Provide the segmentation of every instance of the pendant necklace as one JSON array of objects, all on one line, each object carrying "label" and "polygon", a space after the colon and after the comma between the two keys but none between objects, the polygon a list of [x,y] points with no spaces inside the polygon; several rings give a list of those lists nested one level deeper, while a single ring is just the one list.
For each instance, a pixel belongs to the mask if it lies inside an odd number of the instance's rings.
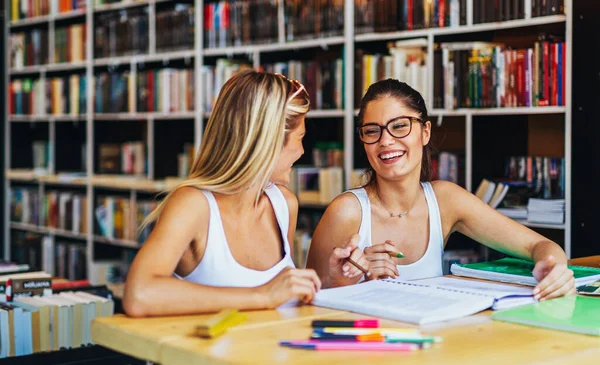
[{"label": "pendant necklace", "polygon": [[[385,205],[383,201],[380,196],[379,191],[377,186],[376,188],[376,193],[379,200],[383,207],[389,214],[391,218],[392,218],[396,217],[401,218],[409,213],[408,212],[413,209],[415,205],[418,198],[420,194],[418,193],[415,198],[413,202],[411,207],[407,211],[395,214],[389,211],[389,210]],[[422,189],[419,189],[419,193],[420,191]]]}]

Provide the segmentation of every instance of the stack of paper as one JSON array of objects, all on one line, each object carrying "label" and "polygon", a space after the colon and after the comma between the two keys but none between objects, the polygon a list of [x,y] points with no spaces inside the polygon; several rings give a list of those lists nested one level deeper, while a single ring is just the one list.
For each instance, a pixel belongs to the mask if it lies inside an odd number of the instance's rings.
[{"label": "stack of paper", "polygon": [[528,221],[533,222],[556,224],[560,224],[564,223],[565,209],[565,199],[541,199],[531,198],[528,202],[528,213],[527,217]]}]

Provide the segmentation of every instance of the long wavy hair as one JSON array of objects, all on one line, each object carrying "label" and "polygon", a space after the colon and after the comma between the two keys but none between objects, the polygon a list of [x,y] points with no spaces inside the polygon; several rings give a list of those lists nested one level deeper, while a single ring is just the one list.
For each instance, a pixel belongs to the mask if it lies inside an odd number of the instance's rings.
[{"label": "long wavy hair", "polygon": [[[167,194],[154,211],[147,216],[140,229],[157,220],[175,190],[182,187],[193,187],[223,194],[236,194],[255,186],[266,187],[280,152],[287,141],[289,133],[299,126],[302,119],[309,110],[309,99],[305,89],[298,83],[276,74],[246,70],[234,75],[223,85],[206,126],[200,148],[186,180],[179,184]],[[257,203],[263,189],[259,189],[255,202]]]}]

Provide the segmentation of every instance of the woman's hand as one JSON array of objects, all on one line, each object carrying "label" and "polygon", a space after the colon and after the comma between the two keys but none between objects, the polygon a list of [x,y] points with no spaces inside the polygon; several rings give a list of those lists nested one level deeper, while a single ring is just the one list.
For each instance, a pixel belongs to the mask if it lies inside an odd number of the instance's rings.
[{"label": "woman's hand", "polygon": [[329,270],[328,287],[343,285],[347,285],[347,279],[356,279],[363,275],[367,276],[368,275],[347,260],[350,259],[357,263],[366,270],[369,271],[369,264],[362,251],[357,247],[361,237],[358,234],[354,234],[342,247],[335,247],[332,252],[329,258]]},{"label": "woman's hand", "polygon": [[533,272],[533,276],[537,279],[538,283],[533,292],[535,299],[540,301],[560,297],[566,295],[575,295],[576,293],[573,271],[569,269],[566,264],[557,264],[554,256],[550,255],[545,259],[536,263]]},{"label": "woman's hand", "polygon": [[284,269],[269,282],[259,287],[266,300],[265,307],[270,309],[275,308],[283,304],[292,299],[296,298],[305,303],[311,303],[316,293],[321,287],[321,282],[314,270],[310,269],[296,269],[288,267]]},{"label": "woman's hand", "polygon": [[399,273],[395,262],[388,252],[393,252],[397,250],[392,241],[388,240],[383,243],[375,245],[365,248],[364,253],[369,263],[369,279],[391,278],[395,278],[399,276]]}]

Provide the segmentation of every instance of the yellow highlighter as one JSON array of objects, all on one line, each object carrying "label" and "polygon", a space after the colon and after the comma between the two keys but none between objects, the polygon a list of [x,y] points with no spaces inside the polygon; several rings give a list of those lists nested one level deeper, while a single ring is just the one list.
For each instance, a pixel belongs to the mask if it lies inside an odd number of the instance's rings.
[{"label": "yellow highlighter", "polygon": [[219,313],[211,317],[204,323],[196,326],[196,335],[200,337],[213,338],[222,334],[231,327],[241,324],[247,319],[247,314],[239,312],[238,310],[229,309],[220,311]]}]

